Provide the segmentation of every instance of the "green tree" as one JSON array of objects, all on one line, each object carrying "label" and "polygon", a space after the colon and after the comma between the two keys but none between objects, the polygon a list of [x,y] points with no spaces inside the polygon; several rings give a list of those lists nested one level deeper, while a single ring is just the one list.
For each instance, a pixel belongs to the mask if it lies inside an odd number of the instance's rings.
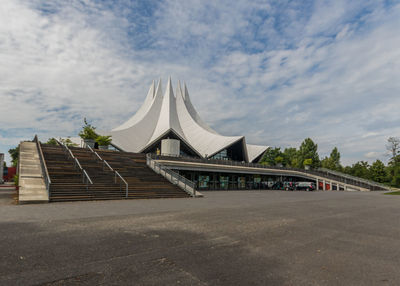
[{"label": "green tree", "polygon": [[328,169],[332,169],[332,163],[329,157],[324,157],[321,161],[321,167],[324,168]]},{"label": "green tree", "polygon": [[283,160],[283,165],[289,167],[297,167],[297,149],[292,147],[288,147],[290,148],[285,148],[282,154]]},{"label": "green tree", "polygon": [[268,148],[260,162],[262,164],[264,164],[270,166],[275,166],[276,164],[276,158],[280,156],[281,157],[283,157],[280,148],[276,147],[274,148]]},{"label": "green tree", "polygon": [[47,142],[44,144],[53,145],[58,145],[57,140],[54,138],[49,138]]},{"label": "green tree", "polygon": [[334,147],[330,154],[330,159],[334,168],[334,170],[340,170],[342,168],[340,162],[341,155],[337,148],[338,147]]},{"label": "green tree", "polygon": [[364,161],[360,161],[356,163],[352,165],[353,166],[349,169],[345,168],[346,172],[348,172],[348,174],[358,177],[366,179],[370,179],[369,165],[368,162]]},{"label": "green tree", "polygon": [[341,157],[340,153],[337,148],[335,146],[331,152],[329,157],[325,157],[322,161],[321,159],[321,165],[324,169],[325,168],[338,171],[342,171],[343,168],[340,163],[340,157]]},{"label": "green tree", "polygon": [[400,164],[397,164],[391,168],[392,170],[391,185],[394,187],[400,188]]},{"label": "green tree", "polygon": [[384,183],[386,179],[387,176],[386,172],[386,168],[382,161],[378,160],[377,160],[370,166],[369,171],[370,179],[380,183]]},{"label": "green tree", "polygon": [[311,138],[306,138],[302,143],[299,149],[298,154],[298,167],[303,168],[304,166],[304,162],[307,158],[312,160],[311,168],[316,168],[320,166],[320,161],[319,156],[317,151],[318,149],[318,145],[313,142]]},{"label": "green tree", "polygon": [[397,155],[391,159],[387,168],[388,180],[391,186],[396,187],[400,187],[400,155]]},{"label": "green tree", "polygon": [[343,172],[347,174],[352,175],[353,173],[352,167],[350,166],[346,166],[343,168]]},{"label": "green tree", "polygon": [[18,165],[19,151],[19,146],[18,146],[15,148],[9,149],[8,152],[10,154],[11,158],[11,162],[13,167],[16,167]]},{"label": "green tree", "polygon": [[394,137],[389,137],[387,141],[388,141],[387,145],[386,146],[387,150],[391,153],[391,156],[390,161],[392,161],[396,159],[396,158],[400,159],[400,157],[397,156],[400,155],[400,138]]},{"label": "green tree", "polygon": [[394,187],[400,187],[400,138],[396,137],[389,137],[388,139],[388,143],[386,146],[387,150],[390,152],[390,158],[388,166],[386,169],[387,171],[387,181]]},{"label": "green tree", "polygon": [[277,165],[282,165],[284,160],[285,159],[281,156],[277,156],[275,159],[276,166]]}]

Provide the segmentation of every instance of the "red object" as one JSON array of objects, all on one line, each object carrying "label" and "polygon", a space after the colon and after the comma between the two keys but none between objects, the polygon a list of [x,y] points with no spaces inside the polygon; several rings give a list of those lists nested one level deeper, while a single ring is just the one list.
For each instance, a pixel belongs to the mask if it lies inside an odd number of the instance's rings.
[{"label": "red object", "polygon": [[16,167],[8,167],[8,174],[3,176],[4,181],[12,181],[14,177],[16,174]]},{"label": "red object", "polygon": [[[325,183],[325,190],[329,191],[330,189],[331,191],[331,187],[329,183]],[[320,181],[318,184],[318,188],[319,190],[323,190],[323,182]]]}]

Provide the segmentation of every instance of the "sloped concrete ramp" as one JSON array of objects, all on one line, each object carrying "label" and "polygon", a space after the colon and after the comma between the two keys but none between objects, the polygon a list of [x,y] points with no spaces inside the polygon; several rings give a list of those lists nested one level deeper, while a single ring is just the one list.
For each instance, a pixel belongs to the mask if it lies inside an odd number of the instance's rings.
[{"label": "sloped concrete ramp", "polygon": [[48,202],[49,199],[42,173],[40,161],[36,143],[32,142],[22,142],[20,145],[19,172],[19,203],[41,203]]}]

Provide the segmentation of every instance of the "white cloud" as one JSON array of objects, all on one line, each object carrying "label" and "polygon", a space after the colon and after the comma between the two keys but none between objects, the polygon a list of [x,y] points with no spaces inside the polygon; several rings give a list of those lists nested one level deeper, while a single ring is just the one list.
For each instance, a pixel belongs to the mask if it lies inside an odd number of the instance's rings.
[{"label": "white cloud", "polygon": [[383,153],[372,151],[367,153],[364,156],[369,159],[375,159],[383,155],[381,154]]},{"label": "white cloud", "polygon": [[273,2],[267,1],[167,1],[155,2],[144,8],[135,2],[124,2],[123,6],[102,4],[92,1],[57,1],[53,2],[4,0],[0,8],[0,115],[0,153],[23,138],[31,138],[37,132],[43,140],[51,136],[75,136],[85,116],[101,129],[111,128],[126,120],[140,105],[153,78],[159,77],[186,80],[194,103],[203,118],[222,134],[245,134],[248,142],[277,146],[299,145],[305,137],[312,137],[319,145],[322,155],[328,154],[334,146],[338,147],[347,163],[362,159],[371,150],[384,150],[387,137],[400,134],[400,116],[398,112],[400,84],[400,39],[397,32],[400,28],[400,5],[394,5],[388,9],[382,1],[320,1],[313,5],[288,1]]}]

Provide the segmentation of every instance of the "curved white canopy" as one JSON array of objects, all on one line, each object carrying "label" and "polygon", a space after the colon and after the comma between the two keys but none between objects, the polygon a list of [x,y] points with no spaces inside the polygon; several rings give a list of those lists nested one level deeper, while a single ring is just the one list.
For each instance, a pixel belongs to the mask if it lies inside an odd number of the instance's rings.
[{"label": "curved white canopy", "polygon": [[153,81],[146,98],[140,109],[127,121],[118,127],[108,132],[112,137],[112,141],[115,146],[125,151],[134,152],[142,152],[154,144],[168,134],[172,132],[190,148],[201,157],[211,156],[231,146],[236,143],[241,142],[245,161],[250,162],[267,150],[268,146],[250,145],[246,144],[243,136],[224,136],[219,134],[205,123],[200,117],[191,102],[187,88],[185,83],[182,91],[179,81],[176,90],[176,98],[172,87],[171,78],[169,78],[164,96],[162,96],[161,78],[155,90],[155,82]]},{"label": "curved white canopy", "polygon": [[251,162],[258,157],[264,153],[268,148],[267,146],[257,145],[245,144],[247,145],[247,149],[249,160],[249,162]]}]

